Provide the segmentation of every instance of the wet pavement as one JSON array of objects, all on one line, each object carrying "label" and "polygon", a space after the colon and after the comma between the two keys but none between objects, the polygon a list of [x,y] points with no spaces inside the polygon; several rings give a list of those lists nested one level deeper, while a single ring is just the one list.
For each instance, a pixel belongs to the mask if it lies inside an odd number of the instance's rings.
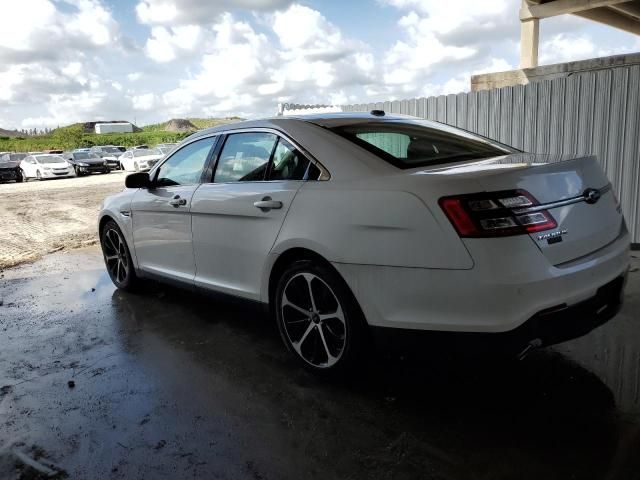
[{"label": "wet pavement", "polygon": [[0,290],[0,478],[97,478],[346,479],[640,479],[640,260],[634,259],[623,312],[603,327],[583,338],[531,354],[522,362],[442,357],[401,358],[386,355],[371,361],[361,374],[349,381],[327,382],[302,371],[284,350],[275,326],[265,314],[246,305],[223,302],[155,285],[147,293],[134,295],[116,291],[105,273],[97,247],[50,255],[35,263],[3,272]]}]

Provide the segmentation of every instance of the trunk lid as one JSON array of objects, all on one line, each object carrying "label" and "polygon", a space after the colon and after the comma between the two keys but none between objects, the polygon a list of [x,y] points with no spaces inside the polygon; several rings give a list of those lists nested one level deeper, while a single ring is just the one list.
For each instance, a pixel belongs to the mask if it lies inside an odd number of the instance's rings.
[{"label": "trunk lid", "polygon": [[[619,236],[622,226],[623,218],[613,191],[606,176],[594,156],[564,155],[548,155],[517,153],[485,160],[465,162],[441,168],[422,170],[422,174],[435,174],[462,180],[467,178],[487,192],[520,189],[525,190],[535,197],[557,221],[557,228],[529,234],[533,242],[554,266],[586,255],[607,245]],[[587,202],[586,195],[594,191]]]}]

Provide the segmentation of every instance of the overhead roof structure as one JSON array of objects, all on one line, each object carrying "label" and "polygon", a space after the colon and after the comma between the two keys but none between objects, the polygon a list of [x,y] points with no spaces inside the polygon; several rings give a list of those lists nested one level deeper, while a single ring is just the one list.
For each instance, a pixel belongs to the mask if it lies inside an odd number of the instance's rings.
[{"label": "overhead roof structure", "polygon": [[522,5],[520,11],[521,33],[521,51],[520,68],[527,68],[538,67],[539,20],[563,14],[572,14],[635,34],[640,36],[640,0],[522,0]]}]

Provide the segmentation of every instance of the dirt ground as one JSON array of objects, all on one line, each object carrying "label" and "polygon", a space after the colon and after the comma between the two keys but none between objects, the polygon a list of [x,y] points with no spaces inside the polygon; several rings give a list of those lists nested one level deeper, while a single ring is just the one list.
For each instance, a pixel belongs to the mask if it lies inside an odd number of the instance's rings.
[{"label": "dirt ground", "polygon": [[32,261],[47,253],[64,249],[69,249],[93,244],[97,242],[97,213],[105,197],[124,188],[124,172],[114,171],[107,175],[92,175],[84,177],[20,183],[10,183],[0,184],[0,270],[27,261]]},{"label": "dirt ground", "polygon": [[0,273],[0,478],[140,479],[385,480],[584,480],[639,480],[640,476],[640,258],[633,258],[622,312],[608,323],[582,338],[533,353],[520,362],[482,358],[465,359],[458,351],[440,355],[402,356],[374,355],[362,370],[347,381],[331,382],[308,374],[288,355],[269,316],[244,304],[234,304],[151,283],[143,293],[131,294],[115,289],[107,276],[98,245],[57,253]]}]

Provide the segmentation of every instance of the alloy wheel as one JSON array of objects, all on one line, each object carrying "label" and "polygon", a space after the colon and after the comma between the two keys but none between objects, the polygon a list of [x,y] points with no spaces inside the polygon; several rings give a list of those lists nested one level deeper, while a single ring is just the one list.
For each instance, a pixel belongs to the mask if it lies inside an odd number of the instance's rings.
[{"label": "alloy wheel", "polygon": [[122,238],[121,233],[114,229],[110,228],[105,233],[103,239],[103,251],[107,268],[112,277],[119,283],[124,283],[129,273],[129,261],[125,243]]},{"label": "alloy wheel", "polygon": [[308,272],[302,272],[296,274],[289,279],[282,292],[281,305],[282,325],[291,346],[300,357],[315,368],[329,368],[339,361],[345,349],[348,331],[342,306],[332,288],[323,280],[315,274]]}]

